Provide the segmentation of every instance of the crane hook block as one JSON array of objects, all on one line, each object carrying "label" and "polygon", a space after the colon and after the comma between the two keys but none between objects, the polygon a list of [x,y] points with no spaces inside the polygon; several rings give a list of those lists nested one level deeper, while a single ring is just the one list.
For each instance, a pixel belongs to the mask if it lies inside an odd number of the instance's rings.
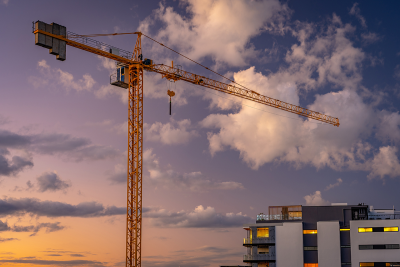
[{"label": "crane hook block", "polygon": [[169,115],[173,114],[172,113],[172,104],[171,99],[174,95],[175,97],[175,93],[174,91],[168,90],[167,94],[170,96],[170,100],[169,105],[170,103],[169,108]]}]

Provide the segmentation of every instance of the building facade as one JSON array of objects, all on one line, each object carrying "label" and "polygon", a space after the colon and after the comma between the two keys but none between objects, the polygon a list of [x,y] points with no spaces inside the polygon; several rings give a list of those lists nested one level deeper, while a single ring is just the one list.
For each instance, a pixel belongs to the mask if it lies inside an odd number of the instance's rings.
[{"label": "building facade", "polygon": [[329,206],[277,206],[269,207],[269,215],[259,214],[255,224],[244,225],[247,235],[243,244],[247,249],[242,261],[253,267],[348,267],[369,266],[373,267],[390,266],[400,267],[400,214],[393,209],[389,210],[377,210],[363,203],[356,205],[348,205],[343,202]]}]

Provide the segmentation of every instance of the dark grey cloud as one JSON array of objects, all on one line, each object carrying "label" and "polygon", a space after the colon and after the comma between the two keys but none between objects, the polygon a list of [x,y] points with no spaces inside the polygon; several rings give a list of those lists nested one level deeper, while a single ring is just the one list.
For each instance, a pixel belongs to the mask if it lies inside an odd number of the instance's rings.
[{"label": "dark grey cloud", "polygon": [[145,218],[149,218],[152,224],[157,227],[193,228],[220,228],[239,227],[246,223],[250,223],[254,221],[254,219],[241,213],[217,213],[214,208],[210,207],[205,208],[200,205],[192,211],[186,212],[188,211],[173,212],[158,208],[143,208],[143,215]]},{"label": "dark grey cloud", "polygon": [[21,148],[29,144],[30,144],[30,142],[29,137],[21,135],[8,131],[4,130],[0,130],[0,147],[17,148]]},{"label": "dark grey cloud", "polygon": [[72,257],[86,257],[84,255],[80,254],[68,254]]},{"label": "dark grey cloud", "polygon": [[12,198],[7,198],[3,199],[0,199],[0,218],[9,215],[22,215],[26,214],[51,217],[96,217],[118,215],[126,214],[126,207],[122,207],[110,206],[106,207],[99,203],[95,202],[85,202],[73,205],[67,203],[51,201],[43,201],[33,198],[22,198],[18,199]]},{"label": "dark grey cloud", "polygon": [[45,229],[47,233],[63,230],[65,227],[61,225],[60,226],[60,222],[48,223],[40,223],[36,225],[29,225],[25,226],[17,225],[10,227],[7,222],[2,222],[0,219],[0,231],[24,232],[33,232],[32,236],[36,235],[37,232],[44,228]]},{"label": "dark grey cloud", "polygon": [[58,155],[64,158],[75,161],[90,160],[98,160],[111,159],[122,156],[120,151],[109,146],[104,146],[92,144],[91,140],[87,138],[80,138],[65,134],[54,133],[50,134],[40,134],[24,135],[15,133],[5,130],[0,130],[0,175],[9,176],[14,175],[23,170],[24,168],[33,166],[31,159],[27,159],[17,156],[12,157],[10,161],[5,157],[10,155],[9,149],[21,149],[43,155]]},{"label": "dark grey cloud", "polygon": [[61,225],[60,226],[60,222],[56,222],[54,223],[40,223],[36,225],[20,226],[14,225],[10,230],[14,232],[32,232],[34,233],[30,235],[33,236],[42,229],[44,228],[45,229],[47,233],[63,230],[65,227]]},{"label": "dark grey cloud", "polygon": [[29,259],[14,259],[10,260],[0,260],[0,264],[3,263],[11,263],[15,264],[15,263],[31,265],[37,265],[56,266],[88,266],[99,267],[106,266],[107,262],[102,262],[86,260],[75,260],[63,261],[49,260]]},{"label": "dark grey cloud", "polygon": [[122,184],[127,182],[127,173],[115,173],[111,175],[107,178],[111,181],[111,184]]},{"label": "dark grey cloud", "polygon": [[17,238],[1,238],[0,236],[0,243],[9,241],[20,240]]},{"label": "dark grey cloud", "polygon": [[18,156],[13,156],[10,161],[6,156],[10,155],[10,153],[7,149],[3,148],[0,145],[0,176],[13,176],[17,174],[25,169],[33,166],[33,162],[29,159]]},{"label": "dark grey cloud", "polygon": [[12,228],[9,227],[7,222],[2,222],[0,219],[0,231],[8,231]]},{"label": "dark grey cloud", "polygon": [[41,176],[37,177],[37,181],[38,189],[39,192],[52,191],[64,190],[71,186],[70,184],[62,180],[56,172],[46,172],[41,175]]}]

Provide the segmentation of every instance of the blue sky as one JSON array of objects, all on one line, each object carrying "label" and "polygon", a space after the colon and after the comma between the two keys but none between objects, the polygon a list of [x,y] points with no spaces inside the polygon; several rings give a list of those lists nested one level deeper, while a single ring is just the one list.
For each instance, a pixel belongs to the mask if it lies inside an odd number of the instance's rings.
[{"label": "blue sky", "polygon": [[[400,170],[399,155],[400,41],[397,33],[400,20],[396,13],[400,4],[396,1],[376,2],[320,1],[144,1],[28,1],[0,0],[1,40],[0,46],[0,186],[1,190],[0,209],[0,261],[22,266],[29,264],[66,264],[88,266],[121,266],[124,261],[126,185],[124,181],[126,167],[127,117],[126,91],[109,85],[109,75],[115,71],[115,63],[68,46],[66,62],[59,62],[43,48],[35,45],[31,27],[33,21],[55,22],[78,34],[86,34],[140,31],[245,86],[262,94],[338,117],[341,123],[340,127],[325,125],[268,107],[228,96],[180,81],[172,85],[154,73],[146,73],[144,82],[145,158],[143,257],[145,266],[212,266],[220,264],[240,264],[244,250],[240,243],[245,234],[240,225],[254,221],[257,213],[266,213],[269,205],[326,205],[337,202],[356,204],[362,202],[378,208],[400,207],[398,194]],[[215,79],[220,78],[143,38],[143,55],[158,64],[180,64],[183,69]],[[102,42],[130,51],[135,47],[136,35],[97,38]],[[172,101],[173,116],[169,116],[167,89],[177,91]],[[59,212],[52,212],[52,207],[60,207]]]}]

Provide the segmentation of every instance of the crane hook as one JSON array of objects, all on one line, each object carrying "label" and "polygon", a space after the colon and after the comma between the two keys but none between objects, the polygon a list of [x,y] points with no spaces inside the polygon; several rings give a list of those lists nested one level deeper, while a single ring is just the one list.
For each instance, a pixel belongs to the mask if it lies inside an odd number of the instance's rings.
[{"label": "crane hook", "polygon": [[170,103],[169,108],[169,115],[171,115],[172,108],[172,104],[171,99],[174,95],[175,97],[175,92],[170,90],[169,89],[167,93],[170,97],[170,100],[169,105]]}]

